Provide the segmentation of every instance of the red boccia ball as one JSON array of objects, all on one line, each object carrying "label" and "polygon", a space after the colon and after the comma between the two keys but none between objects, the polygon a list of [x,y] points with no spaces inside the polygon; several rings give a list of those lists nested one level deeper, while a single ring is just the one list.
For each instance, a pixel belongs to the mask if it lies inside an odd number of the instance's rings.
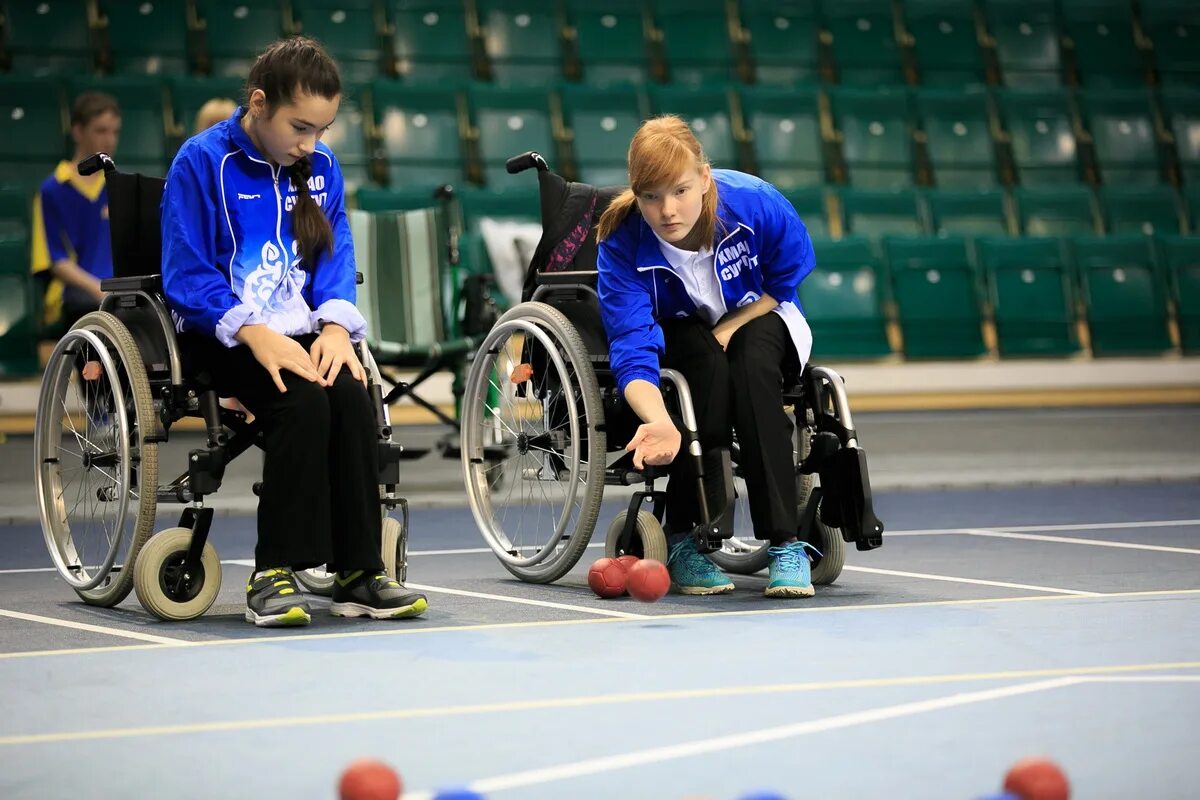
[{"label": "red boccia ball", "polygon": [[627,588],[630,594],[637,599],[644,602],[655,602],[664,596],[670,588],[670,575],[665,565],[655,559],[642,559],[630,569],[627,584]]}]

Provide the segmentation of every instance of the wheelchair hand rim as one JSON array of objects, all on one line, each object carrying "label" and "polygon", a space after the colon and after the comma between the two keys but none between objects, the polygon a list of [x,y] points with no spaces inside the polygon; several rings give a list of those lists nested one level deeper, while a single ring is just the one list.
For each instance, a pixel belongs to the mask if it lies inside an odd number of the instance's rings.
[{"label": "wheelchair hand rim", "polygon": [[[579,459],[573,459],[568,480],[571,490],[556,524],[554,535],[532,556],[522,557],[512,554],[519,551],[505,534],[496,532],[485,512],[493,512],[489,497],[481,496],[481,490],[469,490],[467,495],[472,514],[488,546],[500,560],[517,567],[537,566],[560,545],[579,492]],[[466,397],[475,397],[482,381],[488,379],[500,352],[490,352],[503,337],[519,331],[532,334],[545,349],[560,375],[567,375],[566,366],[554,342],[536,322],[518,319],[498,323],[484,340],[477,353],[477,362],[473,370],[466,393]],[[472,453],[465,446],[462,451],[462,462],[465,473],[480,470],[483,462],[481,447],[479,453]],[[579,416],[575,401],[568,403],[568,417],[572,444],[579,442]],[[481,423],[482,404],[471,403],[464,409],[465,423],[472,430]],[[468,480],[469,487],[477,487],[486,482],[486,475],[477,475],[475,481]]]},{"label": "wheelchair hand rim", "polygon": [[[47,449],[52,444],[43,438],[42,426],[35,425],[35,452],[38,458],[35,486],[39,499],[39,516],[46,545],[56,568],[65,582],[77,591],[87,591],[96,588],[108,577],[126,536],[125,525],[128,509],[130,472],[128,419],[123,391],[113,391],[114,412],[120,435],[116,437],[120,455],[121,473],[120,485],[126,489],[120,504],[118,516],[105,561],[96,568],[93,577],[82,580],[76,577],[76,571],[82,573],[86,566],[80,563],[69,564],[62,551],[68,547],[74,561],[82,561],[75,549],[73,538],[62,542],[56,540],[57,525],[50,520],[49,508],[52,503],[62,525],[69,534],[70,526],[61,491],[56,499],[46,496],[54,487],[48,485],[46,473],[49,463]],[[80,338],[95,350],[101,362],[104,376],[119,376],[116,364],[97,332],[103,329],[86,325],[69,330],[52,351],[49,363],[65,362],[66,350]],[[47,406],[57,402],[62,381],[70,379],[72,367],[58,367],[51,380],[44,382],[39,397],[39,410],[48,413]],[[60,417],[55,427],[61,435],[62,422]],[[64,405],[63,411],[69,420],[69,413]]]}]

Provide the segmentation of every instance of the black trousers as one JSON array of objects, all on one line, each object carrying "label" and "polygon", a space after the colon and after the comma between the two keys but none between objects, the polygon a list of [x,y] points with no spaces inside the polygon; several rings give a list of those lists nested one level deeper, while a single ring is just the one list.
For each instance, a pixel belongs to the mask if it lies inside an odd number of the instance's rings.
[{"label": "black trousers", "polygon": [[[265,435],[262,487],[258,511],[258,540],[255,553],[256,570],[286,566],[302,569],[328,564],[330,570],[381,570],[381,516],[378,491],[377,432],[372,404],[365,387],[344,368],[330,387],[323,387],[287,371],[280,372],[288,392],[281,393],[268,373],[244,344],[229,349],[212,337],[188,331],[179,337],[185,373],[216,390],[220,396],[235,397],[258,418]],[[316,335],[293,337],[308,351]]]},{"label": "black trousers", "polygon": [[[798,357],[782,317],[770,312],[740,327],[723,351],[706,322],[695,317],[661,322],[667,349],[660,365],[682,372],[691,389],[702,449],[731,446],[731,429],[736,431],[740,450],[739,464],[744,474],[755,537],[777,544],[796,536],[798,524],[797,493],[793,456],[793,422],[782,407],[783,372],[798,370]],[[697,483],[686,452],[681,451],[670,467],[667,494],[666,522],[672,531],[679,534],[699,524]],[[713,502],[721,493],[709,482],[710,514],[719,513]],[[716,465],[706,465],[706,473],[715,471]]]}]

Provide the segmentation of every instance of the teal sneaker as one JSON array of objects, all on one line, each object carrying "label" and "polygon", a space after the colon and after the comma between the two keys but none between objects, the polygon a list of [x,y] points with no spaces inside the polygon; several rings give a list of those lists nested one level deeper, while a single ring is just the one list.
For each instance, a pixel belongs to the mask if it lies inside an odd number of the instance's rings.
[{"label": "teal sneaker", "polygon": [[811,549],[816,552],[815,548],[804,542],[798,541],[779,546],[769,546],[769,582],[764,593],[766,597],[782,597],[787,598],[812,597],[815,593],[811,580],[811,558],[807,551]]},{"label": "teal sneaker", "polygon": [[670,546],[667,565],[673,585],[683,595],[710,595],[731,592],[736,586],[706,557],[698,552],[695,540],[690,536]]}]

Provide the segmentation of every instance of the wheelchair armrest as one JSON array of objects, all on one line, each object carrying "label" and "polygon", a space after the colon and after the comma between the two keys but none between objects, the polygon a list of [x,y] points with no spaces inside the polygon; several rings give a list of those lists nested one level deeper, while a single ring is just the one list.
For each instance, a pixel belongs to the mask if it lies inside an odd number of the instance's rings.
[{"label": "wheelchair armrest", "polygon": [[160,273],[152,275],[118,277],[102,279],[100,288],[105,292],[128,292],[147,291],[162,292],[162,277]]}]

